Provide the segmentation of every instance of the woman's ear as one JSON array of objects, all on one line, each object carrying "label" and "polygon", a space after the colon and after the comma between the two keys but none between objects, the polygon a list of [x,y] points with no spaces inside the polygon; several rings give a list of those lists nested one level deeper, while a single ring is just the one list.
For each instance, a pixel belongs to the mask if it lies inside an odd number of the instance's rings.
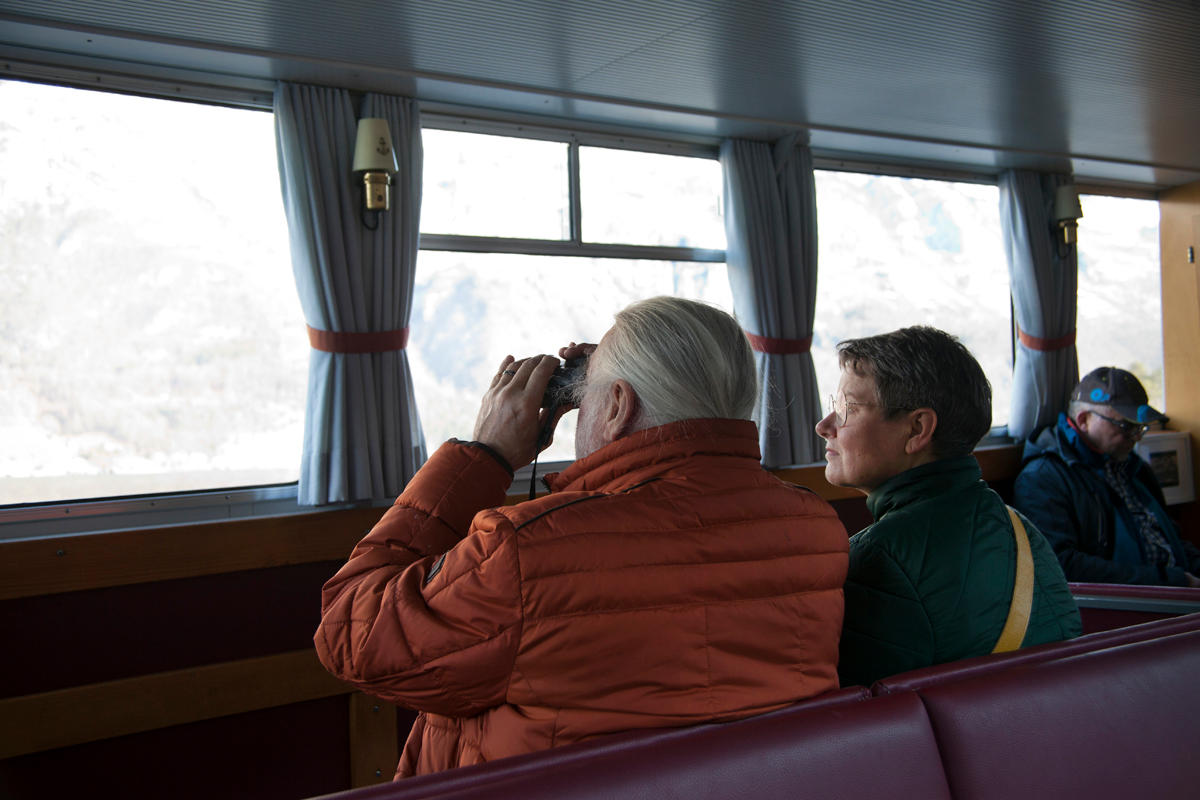
[{"label": "woman's ear", "polygon": [[931,453],[932,438],[937,426],[937,413],[931,408],[921,408],[909,413],[910,427],[909,435],[905,443],[905,452],[909,455],[915,455],[929,449]]}]

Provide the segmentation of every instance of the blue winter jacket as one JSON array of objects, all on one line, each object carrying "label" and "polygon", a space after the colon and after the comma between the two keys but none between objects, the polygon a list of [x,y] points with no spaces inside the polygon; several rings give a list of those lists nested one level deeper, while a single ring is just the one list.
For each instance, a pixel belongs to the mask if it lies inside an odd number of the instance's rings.
[{"label": "blue winter jacket", "polygon": [[1104,467],[1109,457],[1091,450],[1081,441],[1063,413],[1056,424],[1039,430],[1025,445],[1022,470],[1015,481],[1012,505],[1030,519],[1051,543],[1069,581],[1135,584],[1187,585],[1186,571],[1200,575],[1200,550],[1182,540],[1172,519],[1166,514],[1163,494],[1148,464],[1134,453],[1123,465],[1146,506],[1154,513],[1175,555],[1176,566],[1162,566],[1146,562],[1141,537],[1135,534],[1135,523],[1125,505],[1104,480]]}]

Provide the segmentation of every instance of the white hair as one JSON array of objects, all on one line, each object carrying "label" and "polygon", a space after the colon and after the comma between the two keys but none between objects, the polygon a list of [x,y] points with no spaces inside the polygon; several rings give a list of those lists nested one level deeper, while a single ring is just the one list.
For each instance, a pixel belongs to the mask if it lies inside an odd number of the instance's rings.
[{"label": "white hair", "polygon": [[645,428],[685,419],[712,418],[751,419],[758,401],[758,381],[754,359],[747,338],[732,316],[708,304],[674,297],[662,296],[636,302],[616,314],[616,322],[605,338],[601,358],[589,368],[588,381],[600,383],[622,378],[630,383],[640,401]]},{"label": "white hair", "polygon": [[1079,400],[1071,400],[1068,405],[1067,416],[1072,420],[1076,420],[1080,412],[1085,410],[1103,415],[1108,410],[1105,406],[1087,401]]}]

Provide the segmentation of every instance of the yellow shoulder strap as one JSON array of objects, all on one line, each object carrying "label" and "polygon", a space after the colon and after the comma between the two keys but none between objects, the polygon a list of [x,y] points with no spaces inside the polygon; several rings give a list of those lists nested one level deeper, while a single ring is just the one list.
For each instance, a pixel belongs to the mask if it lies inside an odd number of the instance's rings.
[{"label": "yellow shoulder strap", "polygon": [[1007,619],[999,638],[992,652],[997,653],[1019,649],[1024,638],[1028,626],[1032,605],[1034,569],[1028,535],[1019,517],[1011,507],[1007,507],[1013,530],[1017,553],[1016,572],[1012,599]]}]

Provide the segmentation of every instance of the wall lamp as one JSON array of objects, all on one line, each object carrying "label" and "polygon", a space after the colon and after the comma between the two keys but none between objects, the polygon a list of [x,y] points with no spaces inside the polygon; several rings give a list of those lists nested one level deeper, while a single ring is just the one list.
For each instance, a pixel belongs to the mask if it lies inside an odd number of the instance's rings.
[{"label": "wall lamp", "polygon": [[[387,121],[382,118],[363,118],[358,121],[356,142],[352,170],[355,174],[362,174],[364,189],[363,224],[372,231],[378,227],[378,212],[390,209],[390,193],[391,177],[398,169]],[[374,225],[367,221],[366,210],[374,212]]]},{"label": "wall lamp", "polygon": [[1083,216],[1078,194],[1076,187],[1072,183],[1056,187],[1053,218],[1061,234],[1062,243],[1068,245],[1076,243],[1077,237],[1078,219]]}]

